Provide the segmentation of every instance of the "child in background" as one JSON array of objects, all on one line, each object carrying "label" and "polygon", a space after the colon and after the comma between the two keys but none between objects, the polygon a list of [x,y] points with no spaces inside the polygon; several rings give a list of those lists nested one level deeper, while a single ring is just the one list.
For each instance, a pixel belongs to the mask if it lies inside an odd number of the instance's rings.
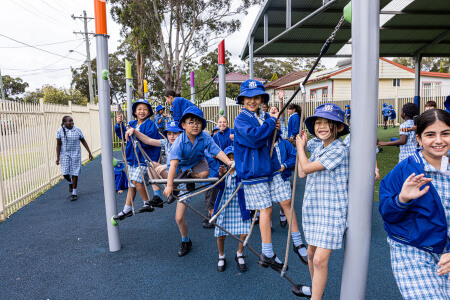
[{"label": "child in background", "polygon": [[399,132],[400,136],[398,140],[386,142],[379,141],[377,146],[400,146],[399,162],[415,153],[416,147],[415,136],[413,131],[407,132],[403,132],[403,128],[410,128],[414,126],[413,117],[419,115],[419,108],[416,104],[412,103],[406,103],[402,109],[401,117],[405,120],[400,126]]},{"label": "child in background", "polygon": [[88,152],[90,161],[92,161],[93,157],[88,145],[84,138],[84,136],[80,129],[74,126],[73,118],[69,116],[64,116],[62,120],[61,126],[58,130],[56,136],[57,141],[56,154],[57,158],[56,161],[56,165],[61,165],[61,171],[63,176],[69,183],[69,191],[72,195],[68,197],[71,201],[75,201],[78,199],[77,194],[77,186],[79,174],[81,170],[81,150],[80,141]]},{"label": "child in background", "polygon": [[[245,204],[245,195],[244,190],[242,187],[228,205],[218,216],[216,222],[217,224],[234,235],[240,235],[240,240],[245,240],[249,232],[251,226],[250,211],[247,210]],[[214,214],[221,209],[234,192],[241,181],[239,177],[237,177],[235,170],[232,170],[222,183],[221,183],[216,187],[220,190],[217,197],[214,208]],[[226,261],[224,251],[225,237],[226,239],[227,234],[217,227],[214,234],[217,239],[217,243],[219,254],[218,266],[217,267],[218,272],[223,272],[226,268]],[[244,247],[242,243],[239,243],[238,250],[235,256],[235,261],[240,272],[245,272],[247,269],[243,254]],[[223,150],[230,160],[234,162],[234,149],[232,145]],[[219,176],[222,177],[226,172],[226,168],[222,165],[219,170]]]},{"label": "child in background", "polygon": [[302,217],[303,215],[303,228],[308,246],[308,251],[309,268],[312,280],[312,299],[321,299],[326,286],[328,270],[328,263],[332,250],[341,248],[344,234],[347,226],[347,211],[348,203],[347,192],[349,160],[348,150],[339,137],[350,132],[344,118],[344,111],[337,105],[328,103],[317,107],[313,116],[306,118],[305,124],[309,132],[322,140],[322,144],[315,148],[309,160],[306,155],[307,135],[305,131],[297,139],[297,150],[299,154],[299,164],[298,169],[299,177],[303,178],[307,177],[306,188],[304,195]]},{"label": "child in background", "polygon": [[[205,158],[205,149],[210,154],[216,157],[230,167],[234,167],[234,164],[215,143],[208,133],[202,132],[206,127],[206,121],[203,117],[203,112],[195,106],[191,106],[186,109],[181,117],[179,127],[185,130],[175,141],[170,151],[170,163],[167,181],[167,185],[164,191],[164,195],[168,198],[172,195],[174,186],[173,182],[175,178],[207,178],[210,172],[208,164]],[[181,234],[182,240],[181,246],[178,252],[178,256],[184,256],[191,250],[192,242],[188,235],[188,226],[185,217],[186,207],[182,202],[177,202],[177,205],[175,218]],[[188,190],[192,189],[188,187]]]},{"label": "child in background", "polygon": [[219,130],[217,134],[213,135],[213,139],[218,146],[223,150],[229,146],[233,146],[233,142],[230,136],[234,134],[234,130],[229,128],[228,125],[228,121],[226,117],[224,116],[220,116],[217,122],[217,126]]},{"label": "child in background", "polygon": [[188,107],[195,106],[192,102],[187,99],[180,97],[180,95],[173,90],[167,90],[165,94],[165,99],[167,103],[172,105],[171,111],[173,112],[173,120],[179,123],[184,112]]},{"label": "child in background", "polygon": [[350,126],[351,112],[350,105],[346,104],[348,105],[345,105],[345,116],[347,125]]},{"label": "child in background", "polygon": [[389,105],[388,107],[390,110],[389,120],[392,121],[392,127],[395,128],[396,113],[395,110],[394,110],[392,105]]},{"label": "child in background", "polygon": [[450,299],[450,167],[449,160],[446,154],[450,149],[450,113],[437,109],[432,109],[424,112],[417,120],[417,141],[422,148],[400,163],[381,181],[379,193],[380,197],[379,210],[384,222],[384,227],[388,235],[387,240],[390,247],[392,269],[403,299]]},{"label": "child in background", "polygon": [[383,103],[382,112],[384,125],[384,129],[387,129],[390,112],[390,109],[387,104],[388,103]]},{"label": "child in background", "polygon": [[117,160],[113,159],[113,163],[115,176],[115,188],[117,193],[123,193],[123,190],[128,189],[128,180],[126,174],[124,170],[125,166],[122,162],[117,162]]},{"label": "child in background", "polygon": [[300,122],[301,109],[299,105],[290,103],[287,108],[288,112],[290,115],[288,122],[288,131],[287,136],[288,140],[292,143],[294,142],[297,135],[299,134]]},{"label": "child in background", "polygon": [[262,111],[267,112],[269,112],[269,107],[268,103],[263,103],[261,106]]},{"label": "child in background", "polygon": [[432,109],[437,109],[437,103],[434,101],[427,101],[425,105],[425,111]]},{"label": "child in background", "polygon": [[168,115],[164,114],[165,109],[162,105],[158,105],[156,108],[157,113],[155,119],[155,123],[157,127],[159,132],[162,134],[166,126],[167,116]]}]

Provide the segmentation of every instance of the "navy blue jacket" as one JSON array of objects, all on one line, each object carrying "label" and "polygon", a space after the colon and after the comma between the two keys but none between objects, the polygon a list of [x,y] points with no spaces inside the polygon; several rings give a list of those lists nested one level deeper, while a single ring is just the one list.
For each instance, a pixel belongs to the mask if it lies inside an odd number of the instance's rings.
[{"label": "navy blue jacket", "polygon": [[218,146],[223,150],[229,146],[233,146],[233,142],[230,138],[230,134],[234,134],[234,130],[228,127],[223,133],[219,130],[213,137],[213,139]]},{"label": "navy blue jacket", "polygon": [[[246,209],[245,200],[244,188],[242,186],[237,193],[237,196],[243,222],[244,221],[250,219],[251,215],[250,216],[250,211]],[[219,192],[217,197],[216,200],[214,208],[214,214],[220,209],[218,206],[223,195],[225,187],[225,183],[226,179],[225,180],[218,184],[215,188],[219,189]],[[235,177],[236,181],[236,187],[238,186],[241,181],[239,177],[237,176]]]},{"label": "navy blue jacket", "polygon": [[276,155],[272,155],[272,161],[270,158],[270,149],[272,142],[272,136],[276,123],[276,118],[272,117],[267,113],[265,113],[265,121],[261,126],[254,114],[244,108],[234,121],[235,132],[234,151],[237,176],[241,178],[244,184],[251,184],[268,181],[275,171],[281,168]]},{"label": "navy blue jacket", "polygon": [[297,114],[299,113],[293,113],[288,120],[288,129],[287,138],[294,137],[299,134],[300,122],[300,116]]},{"label": "navy blue jacket", "polygon": [[278,144],[280,151],[281,161],[281,165],[285,165],[285,169],[281,174],[283,179],[286,181],[290,179],[292,172],[292,170],[295,166],[297,152],[294,146],[288,141],[281,138],[279,139],[278,140]]},{"label": "navy blue jacket", "polygon": [[399,203],[398,198],[405,180],[414,172],[416,175],[425,173],[422,160],[417,152],[400,163],[380,182],[379,199],[380,197],[379,210],[384,221],[384,227],[390,238],[400,243],[416,247],[425,251],[441,254],[447,245],[447,252],[449,249],[447,233],[448,227],[444,210],[440,197],[437,192],[432,183],[427,183],[429,190],[425,195],[408,203]]},{"label": "navy blue jacket", "polygon": [[[139,130],[140,132],[153,139],[158,139],[160,138],[158,130],[154,122],[149,119],[147,119],[140,125]],[[141,141],[135,137],[140,144],[143,150],[145,151],[152,161],[158,161],[160,155],[161,147],[155,147],[145,144]],[[138,167],[138,162],[134,152],[133,147],[131,140],[126,143],[126,156],[128,165]],[[140,150],[138,146],[136,146],[136,150],[141,164],[142,165],[146,166],[145,159]],[[120,125],[116,123],[115,128],[115,132],[117,136],[121,139],[120,132]],[[136,128],[138,120],[133,120],[129,122],[130,127]],[[126,128],[122,124],[123,134],[125,134]]]},{"label": "navy blue jacket", "polygon": [[187,99],[180,97],[175,97],[172,103],[172,107],[171,110],[173,113],[173,117],[174,121],[180,122],[181,116],[182,118],[183,113],[187,108],[191,106],[195,106],[194,103],[193,103]]}]

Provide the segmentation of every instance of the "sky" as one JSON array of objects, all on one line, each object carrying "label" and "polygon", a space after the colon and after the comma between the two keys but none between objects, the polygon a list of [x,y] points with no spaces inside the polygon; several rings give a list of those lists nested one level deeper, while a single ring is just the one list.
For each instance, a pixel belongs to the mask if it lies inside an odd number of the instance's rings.
[{"label": "sky", "polygon": [[[71,77],[70,67],[79,67],[86,59],[86,50],[84,35],[74,34],[73,32],[84,31],[84,24],[82,19],[72,19],[72,15],[79,16],[83,15],[85,9],[88,17],[94,17],[94,0],[0,0],[0,66],[1,74],[21,78],[30,84],[26,91],[33,91],[47,83],[59,87],[70,87]],[[232,63],[242,65],[243,63],[239,57],[251,28],[260,8],[259,6],[251,7],[246,16],[241,16],[242,27],[239,31],[225,38],[225,48],[232,53]],[[120,25],[114,22],[109,12],[110,7],[107,3],[107,23],[109,39],[108,43],[109,53],[115,52],[120,44]],[[91,34],[90,51],[91,59],[96,56],[95,39]],[[94,20],[90,20],[88,24],[88,32],[95,32]],[[322,61],[328,67],[334,66],[335,60]]]}]

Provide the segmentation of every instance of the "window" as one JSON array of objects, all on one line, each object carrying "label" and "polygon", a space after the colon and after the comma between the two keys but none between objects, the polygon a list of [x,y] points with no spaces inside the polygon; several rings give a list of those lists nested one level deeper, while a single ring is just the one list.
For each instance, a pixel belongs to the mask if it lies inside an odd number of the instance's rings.
[{"label": "window", "polygon": [[327,100],[328,96],[328,88],[323,88],[322,91],[322,100],[325,100],[323,101]]},{"label": "window", "polygon": [[399,79],[393,79],[393,86],[395,87],[399,87],[401,82],[401,80]]},{"label": "window", "polygon": [[315,99],[316,97],[316,91],[318,90],[311,90],[310,93],[310,97],[311,99]]}]

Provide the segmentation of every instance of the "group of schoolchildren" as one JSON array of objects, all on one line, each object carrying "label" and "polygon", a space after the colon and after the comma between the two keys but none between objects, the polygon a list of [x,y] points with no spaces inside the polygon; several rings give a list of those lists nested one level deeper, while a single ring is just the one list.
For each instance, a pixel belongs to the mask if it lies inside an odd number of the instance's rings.
[{"label": "group of schoolchildren", "polygon": [[[287,130],[280,125],[285,116],[278,116],[280,109],[275,106],[268,108],[269,97],[260,81],[248,80],[243,83],[236,103],[244,107],[234,121],[234,129],[229,129],[227,118],[220,118],[212,136],[205,132],[206,121],[201,110],[188,100],[178,96],[174,91],[168,91],[165,96],[166,102],[172,105],[173,119],[159,134],[158,125],[149,118],[154,114],[147,100],[137,100],[132,107],[135,120],[129,122],[129,130],[124,127],[122,117],[117,117],[116,134],[127,140],[126,157],[131,184],[124,208],[114,219],[121,220],[133,215],[132,204],[137,191],[145,202],[139,212],[149,212],[163,205],[162,195],[168,198],[184,189],[192,191],[196,186],[174,184],[174,179],[190,178],[227,177],[204,200],[211,216],[221,209],[238,187],[242,186],[216,219],[217,224],[242,240],[248,235],[251,225],[251,211],[259,211],[259,223],[262,245],[258,265],[281,272],[284,265],[273,250],[271,225],[273,204],[279,203],[284,222],[290,222],[293,249],[301,262],[308,266],[312,281],[312,287],[297,285],[293,290],[296,295],[316,299],[322,299],[327,280],[328,263],[332,250],[342,248],[347,223],[349,159],[349,134],[345,142],[340,138],[349,133],[350,107],[344,112],[339,106],[329,102],[318,106],[313,115],[304,120],[308,132],[315,137],[308,141],[307,131],[299,131],[301,108],[292,104],[288,106],[289,117]],[[448,156],[450,149],[450,112],[434,108],[420,114],[417,104],[407,103],[402,108],[401,116],[405,121],[400,127],[400,137],[397,141],[378,142],[378,146],[400,146],[399,164],[381,181],[379,207],[388,236],[393,272],[404,299],[450,299],[450,168]],[[291,176],[297,160],[299,178],[307,178],[302,209],[302,226],[307,244],[303,242],[295,213],[291,208]],[[185,215],[187,206],[177,201],[175,218],[182,240],[178,255],[185,256],[192,247]],[[226,269],[224,246],[226,232],[216,227],[215,232],[219,254],[217,269],[220,273]],[[153,178],[167,178],[167,184],[163,192],[157,185],[152,186],[154,195],[151,200],[142,177],[147,174],[148,167]],[[243,272],[247,270],[243,254],[244,246],[240,242],[235,257],[238,269]],[[166,164],[157,163],[163,147],[166,155]],[[152,166],[147,166],[141,148],[150,157]],[[281,109],[283,94],[279,97]],[[141,147],[135,147],[132,143],[139,143]]]},{"label": "group of schoolchildren", "polygon": [[384,125],[384,129],[387,129],[389,125],[390,122],[392,122],[392,127],[395,128],[395,121],[397,116],[395,111],[393,107],[393,105],[387,105],[387,103],[383,103],[381,112],[382,112],[383,119]]}]

